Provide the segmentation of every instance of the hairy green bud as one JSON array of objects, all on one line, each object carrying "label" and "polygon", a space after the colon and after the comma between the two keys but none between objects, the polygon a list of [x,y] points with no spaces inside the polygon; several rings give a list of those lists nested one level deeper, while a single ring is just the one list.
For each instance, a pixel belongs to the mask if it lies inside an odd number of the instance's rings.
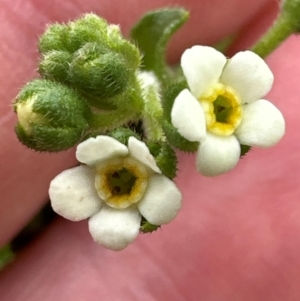
[{"label": "hairy green bud", "polygon": [[14,108],[18,116],[19,123],[16,126],[16,132],[18,137],[23,144],[38,151],[47,151],[52,152],[59,151],[70,148],[80,141],[88,126],[88,120],[91,113],[89,108],[86,104],[75,91],[57,82],[53,82],[48,80],[36,80],[29,83],[21,90],[14,103]]},{"label": "hairy green bud", "polygon": [[119,53],[123,55],[131,68],[136,69],[140,66],[142,57],[138,48],[133,44],[127,40],[122,37],[120,29],[121,28],[117,25],[112,25],[114,24],[108,26],[107,32],[108,38],[109,36],[108,42],[109,46],[114,50]]},{"label": "hairy green bud", "polygon": [[87,43],[96,43],[100,45],[107,46],[107,29],[109,26],[107,22],[103,19],[96,15],[91,13],[92,14],[85,14],[80,18],[68,24],[69,28],[69,34],[70,46],[73,52],[77,51],[78,49],[82,47]]},{"label": "hairy green bud", "polygon": [[69,76],[70,76],[70,82],[85,94],[95,96],[106,99],[114,96],[123,92],[126,88],[130,74],[129,69],[123,56],[115,52],[109,51],[105,47],[97,45],[96,43],[87,43],[75,53],[74,58],[71,64]]},{"label": "hairy green bud", "polygon": [[94,14],[87,14],[74,22],[69,23],[70,31],[70,40],[72,44],[72,47],[75,51],[82,47],[87,43],[95,43],[106,48],[121,54],[125,57],[131,67],[135,70],[140,65],[141,57],[140,53],[138,49],[135,45],[124,39],[120,30],[120,26],[112,24],[110,26],[105,20]]},{"label": "hairy green bud", "polygon": [[64,24],[59,24],[55,24],[49,25],[45,31],[41,36],[39,40],[39,49],[41,53],[45,54],[50,51],[56,50],[71,51],[70,47],[69,38],[69,27]]},{"label": "hairy green bud", "polygon": [[69,66],[73,58],[72,54],[66,51],[63,51],[54,50],[47,52],[43,57],[39,64],[39,68],[38,70],[39,72],[44,78],[59,81],[63,83],[68,83]]}]

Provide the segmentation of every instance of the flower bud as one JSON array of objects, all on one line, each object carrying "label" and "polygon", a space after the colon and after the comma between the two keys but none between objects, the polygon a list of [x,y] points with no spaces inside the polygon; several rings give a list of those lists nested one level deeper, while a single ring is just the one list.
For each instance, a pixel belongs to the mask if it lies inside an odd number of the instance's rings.
[{"label": "flower bud", "polygon": [[96,44],[108,46],[107,41],[107,30],[108,26],[109,26],[105,20],[96,15],[91,13],[92,14],[86,14],[82,17],[73,22],[68,23],[69,29],[69,35],[70,45],[73,52],[77,51],[78,49],[82,47],[87,43],[91,42]]},{"label": "flower bud", "polygon": [[14,102],[14,108],[18,116],[19,121],[16,126],[16,132],[20,141],[27,146],[38,151],[44,151],[55,152],[70,148],[80,141],[84,133],[88,127],[87,119],[89,118],[90,110],[86,103],[80,97],[75,91],[57,82],[53,82],[48,80],[34,80],[26,85],[21,91]]},{"label": "flower bud", "polygon": [[106,99],[114,96],[124,91],[127,85],[130,74],[130,71],[123,56],[122,55],[108,50],[104,47],[93,43],[88,43],[76,52],[70,67],[70,82],[85,94]]},{"label": "flower bud", "polygon": [[43,57],[39,64],[39,68],[38,70],[39,72],[44,78],[58,81],[62,83],[67,83],[68,81],[69,66],[73,58],[73,55],[66,51],[53,50],[48,52],[43,56]]},{"label": "flower bud", "polygon": [[110,25],[107,29],[108,42],[111,48],[117,52],[123,55],[126,60],[131,68],[135,70],[140,66],[141,62],[141,55],[139,50],[135,45],[131,43],[127,40],[123,38],[120,31],[120,27],[117,25]]},{"label": "flower bud", "polygon": [[69,38],[69,29],[67,25],[63,24],[52,24],[51,26],[50,24],[42,35],[39,40],[39,48],[40,52],[44,54],[50,51],[57,50],[70,51]]},{"label": "flower bud", "polygon": [[82,47],[87,43],[95,43],[99,45],[106,48],[110,51],[114,51],[118,53],[123,55],[131,68],[137,69],[140,64],[141,58],[140,52],[136,46],[123,38],[119,26],[114,24],[110,25],[103,19],[94,14],[87,14],[74,22],[69,23],[70,32],[69,36],[70,42],[72,46],[73,51],[79,50]]}]

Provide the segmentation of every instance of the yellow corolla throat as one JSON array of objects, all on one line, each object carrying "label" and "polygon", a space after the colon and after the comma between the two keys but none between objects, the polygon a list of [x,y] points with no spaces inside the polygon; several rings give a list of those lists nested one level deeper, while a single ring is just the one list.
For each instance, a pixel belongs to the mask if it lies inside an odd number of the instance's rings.
[{"label": "yellow corolla throat", "polygon": [[204,93],[200,96],[199,100],[204,111],[206,120],[207,130],[217,135],[226,136],[231,135],[240,124],[242,119],[242,115],[243,113],[240,96],[238,94],[234,89],[221,83],[217,83]]},{"label": "yellow corolla throat", "polygon": [[99,196],[111,207],[119,209],[123,209],[128,207],[131,205],[136,203],[141,200],[147,187],[149,176],[149,170],[139,162],[129,157],[112,159],[100,165],[98,165],[96,169],[95,186]]}]

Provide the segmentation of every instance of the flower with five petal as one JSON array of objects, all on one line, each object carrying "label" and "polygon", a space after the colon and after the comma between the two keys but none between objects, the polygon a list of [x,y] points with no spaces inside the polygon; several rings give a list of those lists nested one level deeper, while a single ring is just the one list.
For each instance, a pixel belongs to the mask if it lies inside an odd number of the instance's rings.
[{"label": "flower with five petal", "polygon": [[115,250],[122,250],[138,236],[142,215],[152,224],[159,225],[168,223],[175,218],[181,206],[181,194],[173,182],[162,174],[148,148],[146,144],[130,136],[127,146],[108,136],[99,136],[95,138],[90,138],[78,145],[76,153],[77,160],[85,164],[64,171],[51,181],[49,192],[52,206],[55,212],[72,221],[78,221],[89,218],[89,230],[94,240],[108,248]]},{"label": "flower with five petal", "polygon": [[240,158],[240,144],[257,147],[269,147],[274,145],[283,137],[285,130],[285,123],[281,112],[270,102],[261,98],[269,92],[273,83],[273,74],[264,61],[257,55],[250,51],[239,52],[228,60],[224,55],[213,48],[205,46],[194,46],[184,52],[181,58],[181,66],[189,87],[181,92],[175,99],[171,113],[171,122],[180,134],[189,141],[199,141],[199,146],[196,159],[196,166],[199,172],[207,176],[215,176],[226,172],[234,168]]}]

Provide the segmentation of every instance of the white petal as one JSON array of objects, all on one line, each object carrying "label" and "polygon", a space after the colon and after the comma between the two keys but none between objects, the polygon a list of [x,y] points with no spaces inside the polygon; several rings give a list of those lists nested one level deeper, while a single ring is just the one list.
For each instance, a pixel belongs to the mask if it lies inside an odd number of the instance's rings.
[{"label": "white petal", "polygon": [[266,100],[262,99],[253,103],[243,106],[243,118],[241,123],[235,133],[237,137],[241,144],[252,146],[263,147],[270,147],[276,144],[283,136],[285,132],[285,122],[281,112],[270,102]]},{"label": "white petal", "polygon": [[157,165],[155,159],[154,159],[145,143],[140,141],[134,137],[130,137],[128,141],[128,147],[130,156],[140,162],[144,165],[148,167],[152,170],[157,173],[161,173],[161,171]]},{"label": "white petal", "polygon": [[246,51],[244,52],[240,52],[233,56],[226,65],[222,74],[220,81],[224,84],[230,86],[237,91],[240,96],[243,103],[249,103],[259,99],[270,91],[273,83],[274,77],[271,71],[265,61],[256,54],[250,51]]},{"label": "white petal", "polygon": [[240,146],[238,141],[235,136],[231,135],[231,136],[224,137],[211,134],[208,134],[206,138],[201,142],[197,153],[196,162],[196,166],[198,171],[202,174],[206,176],[214,176],[222,174],[230,170],[235,167],[239,159],[240,155]]},{"label": "white petal", "polygon": [[227,60],[223,54],[211,47],[205,46],[194,46],[184,52],[181,58],[181,65],[188,84],[193,95],[197,98],[214,84],[218,82],[224,66]]},{"label": "white petal", "polygon": [[151,223],[155,225],[159,225],[168,223],[175,218],[178,212],[181,207],[181,201],[182,197],[180,192],[176,186],[173,181],[162,175],[153,175],[150,179],[145,195],[142,200],[138,204],[138,208],[141,214]]},{"label": "white petal", "polygon": [[100,212],[96,214],[89,219],[89,230],[94,240],[98,243],[110,249],[117,250],[122,250],[135,240],[139,233],[140,224],[141,220],[141,215],[135,207],[131,207],[127,209],[117,210],[104,205]]},{"label": "white petal", "polygon": [[206,135],[206,126],[204,112],[200,104],[190,92],[186,89],[181,91],[179,95],[175,99],[171,113],[171,121],[173,125],[177,130],[183,137],[190,141],[198,141]]},{"label": "white petal", "polygon": [[100,210],[102,202],[98,195],[94,186],[95,173],[92,169],[85,166],[79,166],[66,170],[61,173],[50,182],[49,194],[53,210],[60,215],[72,221],[79,221],[89,217]]},{"label": "white petal", "polygon": [[88,165],[93,165],[98,163],[109,158],[117,156],[125,156],[128,154],[128,150],[126,146],[115,139],[111,137],[99,135],[95,138],[90,138],[79,144],[76,151],[76,156],[79,161]]}]

